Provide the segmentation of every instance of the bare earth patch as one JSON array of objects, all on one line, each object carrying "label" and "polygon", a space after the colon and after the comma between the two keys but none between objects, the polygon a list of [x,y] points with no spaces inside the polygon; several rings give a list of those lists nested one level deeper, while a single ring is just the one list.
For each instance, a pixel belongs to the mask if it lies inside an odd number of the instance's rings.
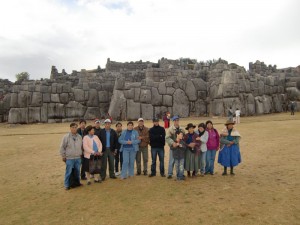
[{"label": "bare earth patch", "polygon": [[[108,179],[100,184],[94,184],[67,191],[63,190],[63,180],[65,167],[58,153],[59,146],[64,133],[69,132],[68,124],[51,124],[17,125],[0,124],[0,175],[1,179],[0,192],[0,224],[148,224],[259,224],[263,225],[272,224],[300,224],[300,131],[300,117],[298,113],[293,117],[286,113],[255,117],[241,118],[242,123],[236,126],[242,136],[241,146],[242,162],[235,170],[236,176],[221,177],[222,167],[215,162],[216,174],[212,176],[199,177],[182,182],[178,182],[157,176],[152,178],[141,176],[128,179],[123,181]],[[200,123],[212,118],[198,118],[181,119],[181,125],[185,126],[188,122]],[[222,129],[225,118],[213,118],[215,126],[218,130]],[[169,148],[165,146],[165,168],[167,173],[167,168]],[[149,163],[148,168],[150,172],[151,159],[149,153]],[[146,126],[152,126],[152,122],[148,121]]]}]

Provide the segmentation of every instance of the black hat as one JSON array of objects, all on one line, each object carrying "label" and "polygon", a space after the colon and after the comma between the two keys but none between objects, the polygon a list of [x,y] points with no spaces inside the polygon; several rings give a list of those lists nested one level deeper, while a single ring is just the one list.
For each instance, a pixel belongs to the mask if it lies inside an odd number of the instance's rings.
[{"label": "black hat", "polygon": [[189,128],[193,127],[193,128],[197,127],[191,123],[187,124],[187,127],[184,129],[189,130]]},{"label": "black hat", "polygon": [[153,122],[159,122],[159,118],[155,117],[154,119],[153,117]]}]

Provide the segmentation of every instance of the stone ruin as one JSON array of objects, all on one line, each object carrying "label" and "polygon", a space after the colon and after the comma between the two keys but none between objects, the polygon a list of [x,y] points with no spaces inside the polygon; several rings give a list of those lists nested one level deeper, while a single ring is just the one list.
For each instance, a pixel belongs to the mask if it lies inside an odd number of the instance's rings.
[{"label": "stone ruin", "polygon": [[17,123],[48,123],[76,121],[81,118],[87,119],[104,118],[108,113],[116,120],[135,120],[140,117],[151,119],[156,116],[161,118],[163,114],[168,111],[172,114],[182,117],[197,116],[224,116],[230,106],[235,110],[237,108],[241,109],[242,115],[247,116],[273,113],[286,111],[292,100],[298,104],[296,110],[300,110],[300,66],[295,68],[277,69],[276,66],[266,65],[262,62],[258,61],[249,64],[249,72],[245,68],[221,59],[204,62],[198,62],[194,59],[184,58],[173,60],[162,58],[156,63],[142,61],[121,63],[108,60],[105,69],[98,68],[93,70],[72,71],[70,75],[63,70],[60,74],[54,65],[51,70],[50,79],[24,81],[20,84],[11,82],[7,80],[0,80],[0,122]]}]

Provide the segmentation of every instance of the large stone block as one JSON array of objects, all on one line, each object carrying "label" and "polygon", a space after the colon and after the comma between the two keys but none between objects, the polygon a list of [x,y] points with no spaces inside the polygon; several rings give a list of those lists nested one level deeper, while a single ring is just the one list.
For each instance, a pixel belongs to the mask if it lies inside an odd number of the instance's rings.
[{"label": "large stone block", "polygon": [[236,84],[238,79],[237,74],[233,71],[225,70],[227,71],[223,71],[222,74],[222,84]]},{"label": "large stone block", "polygon": [[18,106],[18,93],[11,93],[10,107],[13,108],[17,108]]},{"label": "large stone block", "polygon": [[264,111],[263,100],[261,96],[257,96],[256,98],[255,96],[255,104],[256,114],[260,115],[264,113]]},{"label": "large stone block", "polygon": [[109,100],[109,96],[107,91],[100,91],[98,92],[99,98],[99,102],[102,103],[107,103]]},{"label": "large stone block", "polygon": [[165,83],[166,82],[163,82],[159,83],[158,91],[160,95],[161,94],[162,95],[167,94],[167,89]]},{"label": "large stone block", "polygon": [[51,97],[50,93],[44,93],[42,94],[43,98],[43,103],[50,103],[51,101]]},{"label": "large stone block", "polygon": [[57,93],[59,94],[63,92],[63,84],[59,83],[55,86],[57,86],[56,90],[56,94]]},{"label": "large stone block", "polygon": [[135,102],[139,102],[140,100],[140,95],[141,89],[139,88],[134,88],[134,92],[135,92],[134,96],[134,100]]},{"label": "large stone block", "polygon": [[224,109],[223,100],[221,99],[216,99],[212,101],[210,105],[211,107],[210,111],[213,117],[214,116],[223,116],[224,114]]},{"label": "large stone block", "polygon": [[127,120],[134,120],[138,119],[141,115],[140,103],[135,102],[132,100],[127,100]]},{"label": "large stone block", "polygon": [[162,105],[162,99],[163,99],[162,95],[160,95],[157,88],[152,87],[151,92],[152,95],[151,100],[151,104],[154,106],[158,106]]},{"label": "large stone block", "polygon": [[239,96],[239,86],[236,84],[221,84],[219,87],[219,91],[221,91],[220,88],[222,87],[223,91],[222,89],[222,94],[224,98],[232,97],[236,97]]},{"label": "large stone block", "polygon": [[95,119],[96,118],[101,118],[100,111],[99,107],[88,107],[85,113],[84,118],[84,119],[91,120]]},{"label": "large stone block", "polygon": [[128,90],[124,90],[124,95],[126,99],[134,99],[134,95],[135,93],[134,88]]},{"label": "large stone block", "polygon": [[84,106],[78,102],[74,101],[69,102],[66,106],[66,117],[69,118],[83,118],[85,114],[87,108],[88,107]]},{"label": "large stone block", "polygon": [[37,123],[41,121],[41,108],[39,107],[29,107],[28,110],[28,122],[31,123]]},{"label": "large stone block", "polygon": [[150,104],[141,104],[142,116],[143,119],[149,120],[153,119],[153,106]]},{"label": "large stone block", "polygon": [[85,101],[84,91],[81,89],[73,89],[74,97],[75,101],[77,102],[81,102]]},{"label": "large stone block", "polygon": [[196,78],[192,80],[193,83],[197,91],[207,91],[207,87],[206,83],[203,79],[199,78]]},{"label": "large stone block", "polygon": [[114,89],[115,88],[117,90],[123,90],[125,86],[125,78],[123,77],[119,77],[121,78],[116,78],[115,83]]},{"label": "large stone block", "polygon": [[51,102],[54,103],[60,103],[60,99],[59,94],[51,94]]},{"label": "large stone block", "polygon": [[48,122],[48,104],[46,103],[45,102],[41,108],[41,122],[45,122],[44,123]]},{"label": "large stone block", "polygon": [[18,95],[18,107],[23,108],[28,106],[31,101],[31,93],[26,91],[20,91]]},{"label": "large stone block", "polygon": [[108,112],[115,120],[125,120],[127,111],[126,108],[126,99],[124,95],[123,91],[118,90],[114,90]]},{"label": "large stone block", "polygon": [[63,93],[59,95],[60,97],[60,102],[64,104],[67,104],[69,101],[69,94],[67,93]]},{"label": "large stone block", "polygon": [[28,108],[11,108],[9,112],[8,121],[8,123],[13,123],[11,124],[19,123],[23,124],[28,123]]},{"label": "large stone block", "polygon": [[171,106],[173,105],[173,97],[169,95],[163,95],[163,106],[168,106],[166,107]]},{"label": "large stone block", "polygon": [[175,91],[175,88],[171,87],[167,87],[167,95],[173,95]]},{"label": "large stone block", "polygon": [[174,92],[173,99],[173,113],[174,115],[178,115],[181,117],[188,117],[189,115],[189,102],[188,98],[183,90],[179,89],[178,89]]},{"label": "large stone block", "polygon": [[31,106],[42,106],[42,93],[40,92],[34,92],[32,93]]},{"label": "large stone block", "polygon": [[141,89],[140,97],[140,101],[141,103],[145,103],[150,104],[151,102],[151,91],[147,89]]},{"label": "large stone block", "polygon": [[60,119],[65,118],[65,108],[63,104],[57,103],[49,103],[48,106],[48,118],[51,119]]},{"label": "large stone block", "polygon": [[190,102],[191,101],[196,101],[197,99],[197,92],[195,87],[192,81],[188,80],[190,81],[187,81],[185,92]]},{"label": "large stone block", "polygon": [[87,106],[90,107],[98,107],[99,103],[99,98],[97,90],[93,89],[92,88],[89,92],[89,99],[87,103]]},{"label": "large stone block", "polygon": [[195,103],[195,116],[203,116],[207,114],[207,109],[206,102],[204,100],[200,99],[198,99]]}]

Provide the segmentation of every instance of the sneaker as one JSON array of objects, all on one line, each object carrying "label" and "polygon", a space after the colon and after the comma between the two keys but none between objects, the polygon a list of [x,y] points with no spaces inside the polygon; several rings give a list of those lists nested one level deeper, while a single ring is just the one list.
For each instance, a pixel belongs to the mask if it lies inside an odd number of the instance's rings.
[{"label": "sneaker", "polygon": [[167,178],[168,179],[172,179],[172,175],[168,175]]},{"label": "sneaker", "polygon": [[214,172],[211,172],[210,175],[214,175]]},{"label": "sneaker", "polygon": [[227,174],[227,172],[223,172],[222,175],[222,176],[226,176]]},{"label": "sneaker", "polygon": [[230,175],[234,176],[236,174],[233,172],[231,172]]},{"label": "sneaker", "polygon": [[145,176],[148,175],[147,171],[144,171],[143,173]]},{"label": "sneaker", "polygon": [[99,180],[94,180],[94,183],[101,183],[103,181]]},{"label": "sneaker", "polygon": [[118,176],[120,175],[120,172],[116,172],[115,175]]},{"label": "sneaker", "polygon": [[67,191],[70,190],[70,187],[65,187],[66,192]]},{"label": "sneaker", "polygon": [[201,173],[200,176],[203,177],[206,175],[203,173]]},{"label": "sneaker", "polygon": [[137,172],[136,174],[137,176],[141,175],[141,172]]},{"label": "sneaker", "polygon": [[153,177],[157,175],[151,174],[150,173],[149,177]]},{"label": "sneaker", "polygon": [[166,177],[166,175],[165,174],[161,174],[161,177]]},{"label": "sneaker", "polygon": [[115,176],[113,176],[109,178],[113,179],[116,179],[118,177]]}]

